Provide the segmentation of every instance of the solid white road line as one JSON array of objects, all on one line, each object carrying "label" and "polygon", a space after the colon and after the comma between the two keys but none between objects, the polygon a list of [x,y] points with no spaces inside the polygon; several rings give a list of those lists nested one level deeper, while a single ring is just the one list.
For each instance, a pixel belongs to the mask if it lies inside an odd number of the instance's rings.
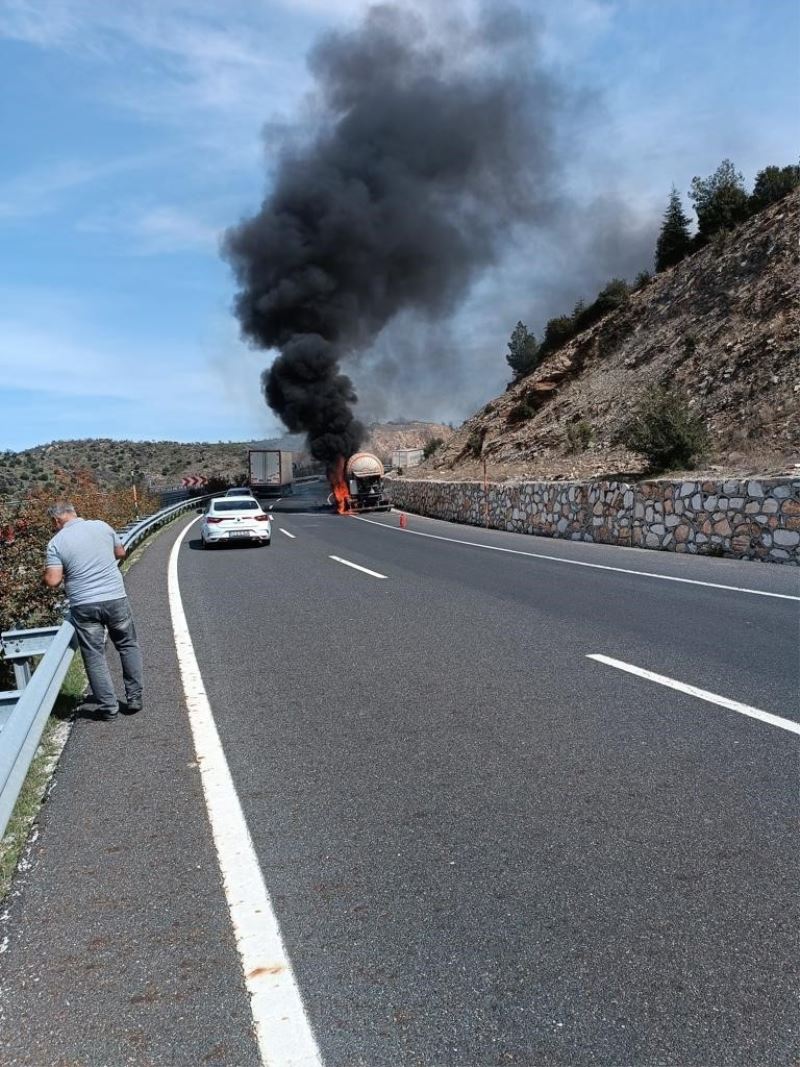
[{"label": "solid white road line", "polygon": [[185,534],[177,539],[171,551],[168,572],[168,591],[174,636],[189,718],[211,827],[236,941],[249,994],[261,1060],[270,1067],[322,1067],[322,1061],[302,1001],[223,750],[195,654],[182,603],[178,579],[178,554]]},{"label": "solid white road line", "polygon": [[754,718],[793,733],[800,735],[800,723],[766,712],[756,708],[718,695],[710,692],[601,654],[588,654],[588,658],[656,683],[749,717]]},{"label": "solid white road line", "polygon": [[387,576],[374,571],[334,555],[330,555],[329,558],[335,561],[379,579],[386,579]]},{"label": "solid white road line", "polygon": [[800,595],[784,594],[673,576],[576,560],[539,553],[478,543],[393,526],[352,514],[351,518],[378,526],[387,530],[477,548],[594,569],[627,574],[667,581],[707,587],[722,590],[800,602]]},{"label": "solid white road line", "polygon": [[291,539],[296,539],[296,535],[293,534],[286,530],[282,528],[279,528],[280,532],[286,536]]}]

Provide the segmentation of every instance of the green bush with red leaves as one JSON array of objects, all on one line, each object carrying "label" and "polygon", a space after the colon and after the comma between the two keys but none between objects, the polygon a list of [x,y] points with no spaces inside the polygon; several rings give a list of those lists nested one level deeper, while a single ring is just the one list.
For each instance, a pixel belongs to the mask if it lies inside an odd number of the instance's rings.
[{"label": "green bush with red leaves", "polygon": [[[136,509],[131,490],[101,490],[90,471],[68,472],[58,471],[54,484],[37,487],[20,496],[0,498],[0,631],[58,624],[63,620],[64,588],[49,589],[42,584],[46,545],[55,531],[46,509],[58,501],[67,501],[73,504],[81,518],[100,518],[118,530],[136,518]],[[158,509],[158,500],[139,493],[139,512],[144,516]],[[13,683],[9,684],[9,671],[0,658],[0,689],[13,688]]]}]

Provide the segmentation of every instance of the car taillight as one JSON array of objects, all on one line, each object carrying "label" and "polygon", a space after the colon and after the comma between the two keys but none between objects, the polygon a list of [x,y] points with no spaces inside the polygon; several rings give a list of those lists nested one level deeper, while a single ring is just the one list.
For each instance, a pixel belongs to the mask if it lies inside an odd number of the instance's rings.
[{"label": "car taillight", "polygon": [[261,514],[256,516],[256,520],[259,521],[269,521],[271,517],[267,514]]},{"label": "car taillight", "polygon": [[208,516],[206,521],[210,524],[216,524],[222,522],[222,518],[216,517],[212,517]]}]

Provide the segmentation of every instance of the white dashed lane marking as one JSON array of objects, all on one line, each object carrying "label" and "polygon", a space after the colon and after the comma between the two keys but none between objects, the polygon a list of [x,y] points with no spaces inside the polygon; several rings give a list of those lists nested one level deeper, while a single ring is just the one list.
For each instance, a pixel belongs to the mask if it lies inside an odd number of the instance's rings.
[{"label": "white dashed lane marking", "polygon": [[800,735],[800,723],[773,714],[751,706],[676,680],[601,654],[588,654],[587,658],[699,699],[791,732]]},{"label": "white dashed lane marking", "polygon": [[386,579],[387,576],[364,567],[342,558],[334,555],[330,555],[329,558],[348,567],[349,567],[379,579]]}]

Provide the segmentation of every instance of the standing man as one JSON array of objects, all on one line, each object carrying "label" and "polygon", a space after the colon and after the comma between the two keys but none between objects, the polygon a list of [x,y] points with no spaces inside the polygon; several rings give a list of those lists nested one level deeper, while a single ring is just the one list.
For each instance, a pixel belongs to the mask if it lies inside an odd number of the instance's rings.
[{"label": "standing man", "polygon": [[70,619],[75,628],[84,663],[93,694],[99,705],[98,713],[105,720],[115,719],[118,713],[118,702],[105,655],[105,635],[107,631],[120,656],[128,711],[137,713],[142,707],[142,660],[130,607],[117,561],[125,557],[126,550],[116,532],[104,521],[79,518],[72,503],[58,503],[48,511],[58,531],[48,544],[43,582],[49,587],[56,587],[64,580],[70,608]]}]

